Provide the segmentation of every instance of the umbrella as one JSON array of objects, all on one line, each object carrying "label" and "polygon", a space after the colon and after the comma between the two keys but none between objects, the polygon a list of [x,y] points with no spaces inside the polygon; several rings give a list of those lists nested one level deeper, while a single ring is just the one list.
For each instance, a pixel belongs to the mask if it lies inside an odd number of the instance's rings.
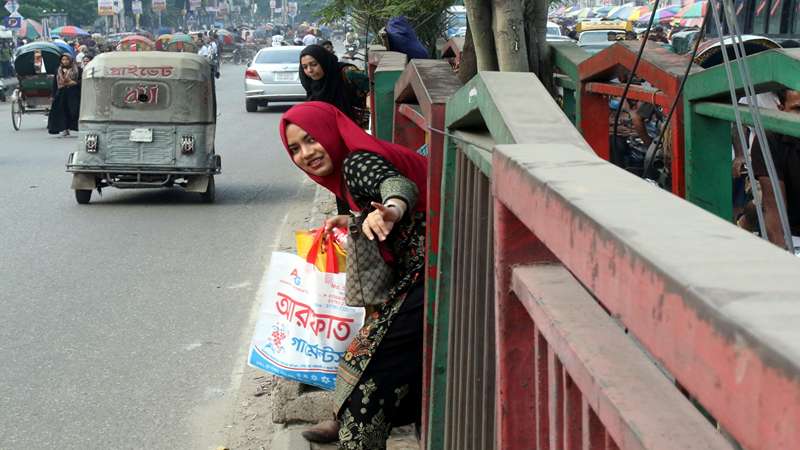
[{"label": "umbrella", "polygon": [[[662,23],[667,22],[672,20],[680,9],[680,6],[674,5],[676,6],[671,6],[660,8],[655,12],[656,16],[654,22],[658,23]],[[638,22],[643,23],[649,22],[651,14],[646,14],[641,16],[638,20]]]},{"label": "umbrella", "polygon": [[79,36],[89,36],[90,34],[84,30],[80,28],[73,26],[68,25],[68,26],[59,27],[51,30],[51,34],[60,35],[58,36],[73,38]]},{"label": "umbrella", "polygon": [[56,39],[52,42],[62,50],[62,53],[68,54],[74,58],[76,56],[74,48],[62,40],[58,39]]},{"label": "umbrella", "polygon": [[610,5],[606,5],[604,6],[596,7],[594,10],[595,14],[599,16],[605,16],[614,6]]},{"label": "umbrella", "polygon": [[33,20],[29,19],[24,19],[21,23],[21,25],[18,31],[18,36],[22,38],[31,39],[35,39],[43,35],[43,28],[41,24]]},{"label": "umbrella", "polygon": [[582,19],[590,18],[596,16],[592,9],[587,7],[568,13],[567,16],[581,20]]},{"label": "umbrella", "polygon": [[172,39],[173,35],[171,34],[161,34],[157,39],[157,41],[168,42]]},{"label": "umbrella", "polygon": [[675,14],[674,19],[680,21],[680,25],[685,26],[691,26],[684,23],[685,20],[694,19],[702,19],[706,13],[707,5],[707,1],[700,1],[688,5],[681,9]]},{"label": "umbrella", "polygon": [[607,18],[611,18],[613,17],[619,12],[626,8],[631,8],[635,6],[635,4],[633,3],[627,3],[622,5],[621,5],[611,8],[605,16]]},{"label": "umbrella", "polygon": [[636,7],[634,6],[630,6],[628,7],[624,7],[618,10],[613,16],[609,16],[609,18],[621,20],[632,21],[639,19],[641,15],[649,13],[649,7],[645,6]]}]

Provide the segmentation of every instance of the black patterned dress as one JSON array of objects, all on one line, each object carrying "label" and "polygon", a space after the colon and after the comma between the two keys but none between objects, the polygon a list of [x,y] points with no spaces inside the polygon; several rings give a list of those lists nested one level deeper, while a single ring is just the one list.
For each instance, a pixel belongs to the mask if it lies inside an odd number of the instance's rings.
[{"label": "black patterned dress", "polygon": [[351,196],[364,215],[371,211],[370,202],[384,202],[391,198],[403,199],[408,206],[406,214],[394,227],[384,244],[394,258],[395,283],[390,290],[389,301],[370,312],[364,326],[354,338],[339,365],[335,396],[337,416],[340,423],[339,448],[346,450],[381,450],[386,448],[386,441],[393,427],[419,422],[421,413],[422,346],[424,283],[425,214],[414,210],[418,194],[417,187],[384,158],[374,153],[362,151],[351,153],[344,162],[344,179]]}]

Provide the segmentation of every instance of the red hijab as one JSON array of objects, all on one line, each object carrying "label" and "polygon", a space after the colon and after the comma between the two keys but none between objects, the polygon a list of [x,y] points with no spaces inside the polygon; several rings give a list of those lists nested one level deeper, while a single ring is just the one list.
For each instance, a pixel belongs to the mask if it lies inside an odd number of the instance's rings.
[{"label": "red hijab", "polygon": [[328,189],[339,198],[348,200],[351,209],[358,210],[352,199],[346,192],[346,188],[343,184],[343,164],[348,154],[358,151],[367,151],[378,154],[388,161],[405,177],[415,183],[419,191],[419,196],[415,210],[421,212],[426,212],[428,162],[426,158],[405,147],[378,139],[368,134],[336,107],[325,102],[313,101],[296,105],[283,114],[280,125],[280,133],[284,146],[288,149],[286,127],[291,123],[303,129],[323,146],[330,156],[335,170],[330,175],[323,177],[307,174],[312,180]]}]

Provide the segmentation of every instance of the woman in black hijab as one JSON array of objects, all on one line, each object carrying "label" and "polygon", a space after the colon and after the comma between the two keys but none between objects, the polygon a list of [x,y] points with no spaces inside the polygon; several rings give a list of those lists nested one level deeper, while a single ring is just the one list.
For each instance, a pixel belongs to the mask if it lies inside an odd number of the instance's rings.
[{"label": "woman in black hijab", "polygon": [[307,93],[307,99],[311,101],[322,101],[334,105],[346,115],[365,129],[368,124],[368,118],[366,114],[366,92],[368,88],[368,81],[365,75],[353,65],[339,62],[336,56],[320,45],[309,45],[300,53],[300,62],[299,75],[301,82]]},{"label": "woman in black hijab", "polygon": [[70,130],[78,131],[78,124],[81,92],[80,87],[82,72],[69,54],[61,55],[60,66],[53,81],[53,87],[54,97],[48,117],[48,133],[53,134],[61,134],[61,136],[70,136]]}]

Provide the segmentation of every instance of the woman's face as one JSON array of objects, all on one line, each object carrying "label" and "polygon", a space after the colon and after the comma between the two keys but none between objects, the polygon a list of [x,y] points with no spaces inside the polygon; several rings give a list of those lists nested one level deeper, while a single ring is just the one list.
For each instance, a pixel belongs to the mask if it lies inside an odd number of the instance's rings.
[{"label": "woman's face", "polygon": [[309,174],[321,177],[330,175],[334,171],[333,163],[328,153],[320,143],[304,130],[295,124],[289,124],[286,129],[287,146],[294,163],[304,171]]},{"label": "woman's face", "polygon": [[63,67],[70,67],[71,65],[71,59],[70,57],[66,55],[62,55],[60,62]]},{"label": "woman's face", "polygon": [[325,76],[324,71],[321,66],[318,62],[314,57],[309,55],[306,55],[301,58],[301,66],[305,74],[310,78],[315,81],[317,81],[321,79]]}]

